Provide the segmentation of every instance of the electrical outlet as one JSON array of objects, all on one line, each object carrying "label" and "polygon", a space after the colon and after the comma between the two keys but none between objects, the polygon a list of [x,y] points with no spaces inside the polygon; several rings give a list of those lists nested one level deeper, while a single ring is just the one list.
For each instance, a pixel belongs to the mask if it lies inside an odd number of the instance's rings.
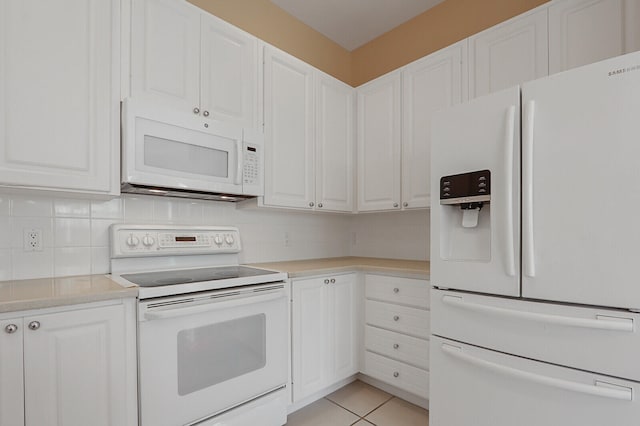
[{"label": "electrical outlet", "polygon": [[24,228],[23,231],[24,252],[35,251],[42,251],[42,230],[37,228]]},{"label": "electrical outlet", "polygon": [[285,232],[284,235],[284,245],[285,247],[289,247],[290,245],[289,233],[287,232]]}]

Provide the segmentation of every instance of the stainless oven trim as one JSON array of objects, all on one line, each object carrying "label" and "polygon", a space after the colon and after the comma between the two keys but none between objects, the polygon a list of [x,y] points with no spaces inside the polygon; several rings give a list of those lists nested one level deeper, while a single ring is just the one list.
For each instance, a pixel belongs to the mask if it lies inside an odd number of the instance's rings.
[{"label": "stainless oven trim", "polygon": [[179,297],[171,297],[145,302],[141,302],[139,320],[158,320],[196,314],[250,304],[262,303],[288,297],[283,283],[237,288],[211,292],[201,293]]}]

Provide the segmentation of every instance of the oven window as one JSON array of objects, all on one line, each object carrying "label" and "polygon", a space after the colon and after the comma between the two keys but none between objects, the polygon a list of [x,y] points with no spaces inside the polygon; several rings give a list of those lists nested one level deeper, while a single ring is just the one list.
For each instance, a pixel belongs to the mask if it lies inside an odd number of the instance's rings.
[{"label": "oven window", "polygon": [[238,319],[180,331],[177,336],[178,388],[179,395],[183,396],[265,367],[266,363],[266,318],[265,313]]},{"label": "oven window", "polygon": [[148,166],[160,168],[166,170],[171,170],[201,175],[226,178],[228,175],[228,158],[229,154],[227,151],[210,148],[157,137],[148,135],[144,136],[144,164]]}]

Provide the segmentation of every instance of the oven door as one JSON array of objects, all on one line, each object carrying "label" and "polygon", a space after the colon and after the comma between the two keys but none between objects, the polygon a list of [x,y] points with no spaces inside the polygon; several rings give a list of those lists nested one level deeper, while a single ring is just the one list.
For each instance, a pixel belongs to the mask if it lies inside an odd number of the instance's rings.
[{"label": "oven door", "polygon": [[139,100],[127,99],[123,104],[123,112],[122,181],[126,183],[197,191],[242,194],[243,150],[243,131],[241,127],[205,119],[147,104]]},{"label": "oven door", "polygon": [[139,359],[141,424],[145,426],[182,425],[208,418],[270,392],[285,387],[287,380],[287,350],[288,344],[287,293],[282,283],[143,301],[139,305]]}]

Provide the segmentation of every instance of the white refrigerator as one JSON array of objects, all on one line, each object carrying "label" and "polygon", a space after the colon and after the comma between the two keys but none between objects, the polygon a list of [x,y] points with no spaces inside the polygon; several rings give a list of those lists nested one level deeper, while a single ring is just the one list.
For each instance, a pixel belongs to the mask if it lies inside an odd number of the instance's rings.
[{"label": "white refrigerator", "polygon": [[431,278],[432,290],[430,373],[430,426],[537,426],[541,425],[620,426],[640,425],[640,278],[636,277],[640,263],[640,51],[545,78],[444,110],[433,119],[432,148]]}]

